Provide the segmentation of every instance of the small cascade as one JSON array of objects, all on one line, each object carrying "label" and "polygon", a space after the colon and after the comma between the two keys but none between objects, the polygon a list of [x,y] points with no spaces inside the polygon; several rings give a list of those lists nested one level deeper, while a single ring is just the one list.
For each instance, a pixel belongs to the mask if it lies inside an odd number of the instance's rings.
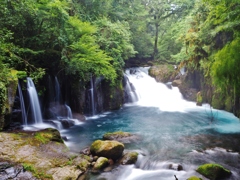
[{"label": "small cascade", "polygon": [[67,110],[67,118],[69,119],[73,119],[71,108],[70,108],[66,103],[65,106]]},{"label": "small cascade", "polygon": [[55,102],[60,102],[60,98],[61,94],[59,82],[57,77],[55,75]]},{"label": "small cascade", "polygon": [[27,125],[27,118],[26,111],[25,107],[24,100],[21,88],[20,83],[18,83],[18,90],[20,101],[21,110],[22,116],[22,120],[24,125]]},{"label": "small cascade", "polygon": [[137,102],[138,100],[138,96],[135,88],[133,84],[131,83],[130,82],[126,74],[124,74],[124,89],[125,103],[129,103],[130,101],[130,103]]},{"label": "small cascade", "polygon": [[42,123],[43,122],[42,120],[42,116],[41,112],[40,105],[36,89],[34,84],[31,78],[27,78],[27,90],[29,95],[30,103],[32,114],[32,120],[34,123],[34,124],[38,123]]},{"label": "small cascade", "polygon": [[125,73],[130,82],[135,88],[128,87],[127,82],[126,85],[126,89],[131,89],[128,91],[132,92],[130,91],[132,90],[138,98],[137,104],[143,106],[154,107],[158,107],[160,110],[165,111],[182,111],[182,112],[187,108],[192,107],[196,107],[196,104],[193,102],[188,102],[183,99],[182,95],[177,87],[173,87],[169,88],[166,84],[156,82],[156,80],[148,75],[148,69],[150,69],[146,67],[144,68],[137,68],[127,69]]},{"label": "small cascade", "polygon": [[95,115],[95,106],[94,91],[94,85],[93,78],[92,76],[90,82],[91,88],[90,86],[91,100],[92,114],[93,115]]}]

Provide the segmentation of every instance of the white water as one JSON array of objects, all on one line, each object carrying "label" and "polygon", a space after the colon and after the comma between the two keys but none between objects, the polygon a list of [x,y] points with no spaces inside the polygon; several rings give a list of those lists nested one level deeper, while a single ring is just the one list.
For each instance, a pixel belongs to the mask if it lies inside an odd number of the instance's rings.
[{"label": "white water", "polygon": [[162,83],[157,83],[156,80],[148,75],[148,67],[144,67],[146,68],[139,68],[135,69],[134,73],[130,75],[130,70],[126,70],[126,74],[129,79],[129,81],[134,85],[139,101],[135,104],[142,106],[153,107],[157,107],[162,111],[167,111],[171,112],[176,111],[183,112],[187,109],[189,108],[193,108],[197,107],[195,102],[191,102],[184,100],[182,96],[177,87],[173,87],[170,85],[166,85]]},{"label": "white water", "polygon": [[43,122],[40,106],[40,105],[36,89],[34,84],[31,78],[28,77],[27,80],[27,88],[29,96],[31,109],[32,111],[32,121],[35,123],[33,124],[41,123]]},{"label": "white water", "polygon": [[18,85],[18,89],[20,101],[21,110],[22,116],[23,125],[27,125],[27,118],[25,106],[23,97],[22,90],[19,82]]}]

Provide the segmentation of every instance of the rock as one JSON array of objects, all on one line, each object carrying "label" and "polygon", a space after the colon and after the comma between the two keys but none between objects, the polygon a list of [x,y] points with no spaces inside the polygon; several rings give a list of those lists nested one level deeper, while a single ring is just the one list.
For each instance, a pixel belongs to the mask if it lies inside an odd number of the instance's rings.
[{"label": "rock", "polygon": [[35,133],[35,138],[43,143],[48,143],[46,142],[53,141],[62,143],[64,142],[58,130],[56,129],[50,128],[46,128],[48,129],[41,130]]},{"label": "rock", "polygon": [[136,152],[129,152],[127,153],[123,156],[119,162],[121,163],[119,164],[126,165],[131,164],[135,164],[137,160],[138,156],[138,153]]},{"label": "rock", "polygon": [[186,180],[203,180],[201,178],[194,176],[191,177]]},{"label": "rock", "polygon": [[211,180],[215,180],[228,177],[231,175],[231,171],[230,171],[227,169],[226,169],[220,165],[216,164],[206,164],[199,166],[197,170],[196,171],[206,177],[210,179]]},{"label": "rock", "polygon": [[149,70],[149,75],[155,78],[157,82],[161,82],[165,83],[173,80],[176,75],[177,71],[174,70],[174,66],[172,65],[167,64],[163,64],[163,65],[152,66]]},{"label": "rock", "polygon": [[0,179],[21,179],[36,180],[35,176],[34,178],[32,174],[32,173],[29,172],[24,169],[23,166],[17,164],[13,164],[8,162],[0,162]]},{"label": "rock", "polygon": [[55,180],[59,180],[72,179],[77,179],[79,175],[83,173],[81,170],[76,168],[77,167],[69,166],[63,166],[65,167],[60,167],[52,168],[48,171],[47,172],[48,174],[52,174],[52,178]]},{"label": "rock", "polygon": [[179,171],[183,170],[183,166],[179,164],[170,164],[169,167],[169,169],[171,169]]},{"label": "rock", "polygon": [[104,140],[113,140],[118,141],[124,143],[129,143],[134,142],[140,139],[138,136],[130,133],[128,132],[119,131],[115,132],[112,132],[104,134],[103,137]]},{"label": "rock", "polygon": [[93,170],[101,170],[105,168],[108,164],[108,159],[104,157],[99,157],[95,164],[94,165]]},{"label": "rock", "polygon": [[112,171],[113,167],[111,166],[109,166],[103,169],[104,172],[108,172]]},{"label": "rock", "polygon": [[91,163],[86,159],[81,157],[78,157],[73,160],[73,165],[74,163],[77,167],[78,168],[83,171],[85,172],[90,167]]},{"label": "rock", "polygon": [[87,147],[83,149],[79,152],[81,153],[79,154],[90,155],[90,147]]},{"label": "rock", "polygon": [[91,153],[94,155],[100,156],[103,157],[107,157],[107,158],[115,160],[121,157],[124,149],[124,145],[121,143],[117,141],[107,141],[97,140],[93,142],[90,148]]}]

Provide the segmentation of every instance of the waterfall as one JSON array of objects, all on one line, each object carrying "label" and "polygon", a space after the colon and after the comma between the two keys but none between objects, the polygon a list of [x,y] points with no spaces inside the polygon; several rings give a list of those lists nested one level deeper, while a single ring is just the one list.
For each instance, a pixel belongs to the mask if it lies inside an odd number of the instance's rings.
[{"label": "waterfall", "polygon": [[60,95],[61,95],[60,91],[60,87],[59,82],[57,77],[55,75],[55,102],[60,102]]},{"label": "waterfall", "polygon": [[24,125],[27,125],[27,119],[25,106],[22,92],[21,87],[19,81],[18,84],[18,90],[20,101],[21,110],[22,116],[22,120]]},{"label": "waterfall", "polygon": [[156,80],[148,75],[148,69],[150,69],[146,67],[144,68],[137,68],[127,69],[125,73],[128,78],[130,83],[135,87],[134,91],[138,98],[137,104],[142,106],[157,107],[161,110],[164,111],[185,111],[186,108],[196,106],[195,102],[189,102],[183,99],[182,95],[177,87],[172,87],[169,89],[166,84],[156,82]]},{"label": "waterfall", "polygon": [[66,103],[65,106],[67,110],[67,118],[69,119],[73,119],[71,108],[70,108]]},{"label": "waterfall", "polygon": [[90,82],[91,87],[90,88],[91,102],[92,111],[92,115],[95,115],[95,106],[94,91],[94,86],[93,82],[94,84],[92,76]]},{"label": "waterfall", "polygon": [[31,78],[27,78],[27,88],[29,96],[31,109],[32,113],[32,121],[35,123],[42,123],[42,117],[39,101],[36,89],[34,84]]},{"label": "waterfall", "polygon": [[130,101],[130,103],[138,101],[138,96],[135,88],[133,84],[131,83],[130,82],[126,74],[124,74],[124,89],[125,103],[129,103]]}]

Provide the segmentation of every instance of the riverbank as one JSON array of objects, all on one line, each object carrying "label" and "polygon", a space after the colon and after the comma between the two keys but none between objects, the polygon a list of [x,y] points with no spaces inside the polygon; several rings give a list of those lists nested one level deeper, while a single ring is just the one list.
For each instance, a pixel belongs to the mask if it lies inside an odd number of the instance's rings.
[{"label": "riverbank", "polygon": [[[66,179],[77,179],[84,171],[90,162],[83,155],[71,152],[64,143],[58,131],[54,129],[46,129],[36,132],[26,131],[4,132],[0,132],[0,148],[1,162],[6,165],[6,161],[9,165],[4,167],[14,167],[15,165],[19,165],[23,167],[25,171],[29,171],[28,175],[32,179],[59,179],[57,180]],[[15,176],[16,179],[19,174],[8,174],[8,176]],[[2,174],[4,171],[1,165]],[[29,173],[33,174],[29,175]]]}]

